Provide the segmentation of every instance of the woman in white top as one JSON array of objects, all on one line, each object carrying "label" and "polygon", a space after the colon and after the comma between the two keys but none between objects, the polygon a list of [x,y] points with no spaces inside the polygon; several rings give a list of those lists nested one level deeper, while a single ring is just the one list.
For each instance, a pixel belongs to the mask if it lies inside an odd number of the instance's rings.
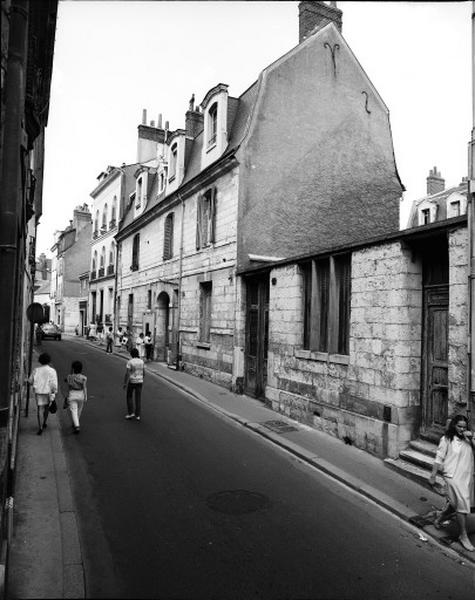
[{"label": "woman in white top", "polygon": [[51,358],[48,353],[41,353],[38,359],[41,366],[34,369],[28,380],[33,387],[37,406],[38,433],[36,434],[41,435],[43,431],[47,426],[47,420],[49,412],[49,405],[54,399],[58,389],[58,382],[56,370],[50,366]]},{"label": "woman in white top", "polygon": [[448,503],[434,523],[436,527],[440,526],[441,521],[451,512],[455,511],[460,530],[459,541],[465,549],[471,551],[475,550],[468,537],[466,524],[467,514],[470,514],[474,501],[474,473],[473,434],[468,429],[468,422],[466,417],[462,415],[457,415],[451,421],[446,432],[440,441],[429,481],[434,486],[437,472],[441,467],[445,481]]}]

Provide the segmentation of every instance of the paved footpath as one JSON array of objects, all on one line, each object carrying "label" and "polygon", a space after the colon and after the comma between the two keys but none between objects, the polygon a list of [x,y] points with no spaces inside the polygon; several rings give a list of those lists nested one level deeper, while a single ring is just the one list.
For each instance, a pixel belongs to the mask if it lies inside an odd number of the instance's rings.
[{"label": "paved footpath", "polygon": [[[169,368],[164,363],[150,362],[146,364],[147,371],[166,380],[186,392],[192,401],[199,401],[226,419],[232,419],[278,446],[285,451],[368,498],[398,517],[414,525],[422,543],[436,544],[451,558],[475,564],[475,553],[466,552],[457,541],[456,525],[452,524],[446,529],[436,530],[432,524],[435,511],[443,506],[443,498],[434,492],[402,476],[386,467],[382,460],[327,434],[320,432],[277,413],[258,400],[232,392],[188,373]],[[18,451],[14,512],[15,518],[14,531],[9,560],[8,590],[10,598],[85,598],[83,569],[76,518],[57,418],[51,418],[46,435],[50,438],[48,444],[36,434],[36,410],[31,406],[28,418],[21,416]],[[71,340],[91,346],[91,352],[104,351],[104,347],[73,336]],[[475,513],[468,519],[472,542],[475,543]],[[114,354],[124,361],[129,356],[120,350]]]}]

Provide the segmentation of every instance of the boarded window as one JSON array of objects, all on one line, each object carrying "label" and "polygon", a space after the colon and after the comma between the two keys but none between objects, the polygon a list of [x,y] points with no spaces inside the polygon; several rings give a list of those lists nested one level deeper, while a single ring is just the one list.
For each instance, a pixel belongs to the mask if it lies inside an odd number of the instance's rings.
[{"label": "boarded window", "polygon": [[174,213],[167,214],[164,224],[164,239],[163,256],[163,260],[167,260],[173,257],[173,245],[174,223]]},{"label": "boarded window", "polygon": [[135,271],[139,269],[139,263],[140,241],[140,235],[138,232],[134,237],[133,239],[132,258],[131,270]]},{"label": "boarded window", "polygon": [[213,188],[206,191],[206,193],[198,197],[197,204],[197,217],[196,240],[196,249],[205,248],[216,241],[216,217],[217,209],[216,188]]},{"label": "boarded window", "polygon": [[211,312],[212,282],[202,282],[200,285],[200,341],[205,342],[210,342]]},{"label": "boarded window", "polygon": [[318,260],[314,260],[302,265],[302,270],[304,286],[304,347],[309,350],[343,354],[349,354],[350,293],[351,289],[351,255],[347,254]]}]

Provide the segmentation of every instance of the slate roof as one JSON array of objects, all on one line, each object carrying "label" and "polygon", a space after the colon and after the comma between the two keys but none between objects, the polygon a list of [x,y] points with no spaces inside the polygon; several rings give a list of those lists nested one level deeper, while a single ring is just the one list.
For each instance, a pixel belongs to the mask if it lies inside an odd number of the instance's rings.
[{"label": "slate roof", "polygon": [[468,186],[467,182],[462,182],[461,184],[446,189],[440,192],[430,195],[424,197],[414,201],[411,207],[410,215],[408,219],[407,228],[415,227],[419,225],[418,218],[418,208],[424,203],[432,204],[437,206],[437,221],[445,220],[447,217],[447,200],[452,194],[457,193],[467,198],[468,190]]}]

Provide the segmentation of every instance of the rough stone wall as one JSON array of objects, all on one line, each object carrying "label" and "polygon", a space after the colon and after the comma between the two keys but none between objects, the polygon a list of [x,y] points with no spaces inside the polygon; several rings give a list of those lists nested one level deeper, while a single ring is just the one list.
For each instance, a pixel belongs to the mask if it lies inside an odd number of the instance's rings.
[{"label": "rough stone wall", "polygon": [[303,350],[303,282],[299,267],[295,265],[275,269],[270,276],[276,278],[276,285],[270,288],[269,346],[269,372],[266,396],[274,409],[339,437],[348,439],[356,445],[375,454],[395,456],[412,436],[419,412],[419,399],[421,359],[422,293],[422,269],[419,261],[413,261],[411,252],[404,249],[398,241],[369,247],[354,252],[352,258],[350,353],[346,356]]},{"label": "rough stone wall", "polygon": [[468,276],[468,268],[467,227],[450,232],[448,240],[449,252],[449,331],[448,335],[449,341],[448,350],[449,354],[448,379],[449,383],[448,398],[449,403],[448,410],[449,416],[465,410],[467,406],[467,344],[468,322],[468,292],[467,288]]}]

